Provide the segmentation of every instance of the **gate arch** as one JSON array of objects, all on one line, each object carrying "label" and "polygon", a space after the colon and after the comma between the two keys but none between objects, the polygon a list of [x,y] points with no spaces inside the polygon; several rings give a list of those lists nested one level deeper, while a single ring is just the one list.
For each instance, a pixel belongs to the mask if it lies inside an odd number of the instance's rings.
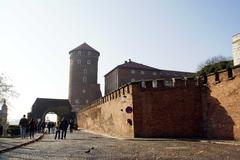
[{"label": "gate arch", "polygon": [[28,118],[32,118],[35,120],[41,119],[39,120],[44,121],[45,121],[45,117],[47,113],[52,112],[53,112],[58,115],[59,120],[61,120],[63,116],[64,117],[68,120],[76,118],[75,117],[73,111],[72,113],[72,108],[68,100],[64,99],[53,99],[41,98],[37,98],[34,103],[32,107],[32,111],[29,113],[28,114]]}]

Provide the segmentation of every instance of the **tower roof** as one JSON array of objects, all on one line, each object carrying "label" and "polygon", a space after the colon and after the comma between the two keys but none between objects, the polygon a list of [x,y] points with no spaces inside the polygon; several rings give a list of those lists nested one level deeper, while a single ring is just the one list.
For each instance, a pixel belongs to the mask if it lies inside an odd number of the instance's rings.
[{"label": "tower roof", "polygon": [[86,43],[84,41],[84,43],[74,49],[69,52],[70,53],[74,51],[78,51],[79,50],[83,51],[84,50],[89,51],[93,51],[99,53],[99,52],[90,46]]}]

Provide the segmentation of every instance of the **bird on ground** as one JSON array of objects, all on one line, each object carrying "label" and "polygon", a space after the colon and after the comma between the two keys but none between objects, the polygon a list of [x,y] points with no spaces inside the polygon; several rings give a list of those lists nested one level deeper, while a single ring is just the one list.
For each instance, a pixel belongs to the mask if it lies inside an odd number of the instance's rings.
[{"label": "bird on ground", "polygon": [[94,147],[93,147],[88,150],[84,152],[86,153],[90,153],[92,149],[93,151]]}]

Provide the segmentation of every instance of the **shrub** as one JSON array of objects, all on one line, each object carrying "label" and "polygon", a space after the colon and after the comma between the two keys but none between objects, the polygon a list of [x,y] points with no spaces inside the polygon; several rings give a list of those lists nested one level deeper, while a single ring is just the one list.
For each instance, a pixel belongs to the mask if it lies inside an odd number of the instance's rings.
[{"label": "shrub", "polygon": [[7,131],[7,133],[11,135],[13,137],[20,135],[20,127],[17,125],[9,125]]}]

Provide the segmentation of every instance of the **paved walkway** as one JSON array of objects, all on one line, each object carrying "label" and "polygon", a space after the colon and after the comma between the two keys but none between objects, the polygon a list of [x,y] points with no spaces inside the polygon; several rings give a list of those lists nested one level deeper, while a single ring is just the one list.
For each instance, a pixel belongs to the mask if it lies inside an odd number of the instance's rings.
[{"label": "paved walkway", "polygon": [[26,144],[31,143],[31,142],[39,139],[42,134],[37,133],[36,135],[35,133],[35,138],[33,139],[31,139],[28,137],[24,139],[20,138],[0,138],[0,153],[3,152],[5,152],[5,150],[10,150],[8,149],[19,147]]},{"label": "paved walkway", "polygon": [[21,159],[28,160],[58,160],[65,159],[69,160],[88,159],[135,159],[144,159],[151,160],[151,159],[176,160],[239,160],[240,154],[240,146],[234,145],[213,144],[211,143],[195,141],[176,140],[168,139],[147,139],[125,140],[114,139],[80,131],[77,131],[72,134],[68,134],[66,140],[55,140],[53,134],[47,134],[39,141],[5,153],[0,154],[0,160],[6,160],[10,159],[15,160]]}]

